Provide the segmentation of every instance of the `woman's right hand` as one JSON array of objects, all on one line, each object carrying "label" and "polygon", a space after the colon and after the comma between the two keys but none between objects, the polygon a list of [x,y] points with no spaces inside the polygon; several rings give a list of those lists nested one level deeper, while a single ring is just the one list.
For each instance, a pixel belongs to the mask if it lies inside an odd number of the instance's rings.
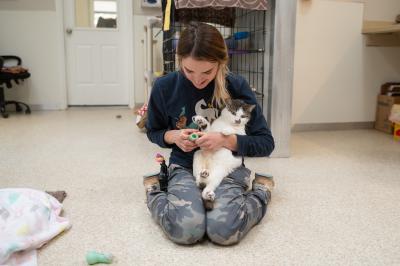
[{"label": "woman's right hand", "polygon": [[176,144],[182,151],[186,152],[190,152],[199,146],[194,142],[189,140],[189,136],[193,133],[199,131],[196,129],[182,129],[180,130],[171,130],[166,132],[164,137],[166,142],[170,144]]}]

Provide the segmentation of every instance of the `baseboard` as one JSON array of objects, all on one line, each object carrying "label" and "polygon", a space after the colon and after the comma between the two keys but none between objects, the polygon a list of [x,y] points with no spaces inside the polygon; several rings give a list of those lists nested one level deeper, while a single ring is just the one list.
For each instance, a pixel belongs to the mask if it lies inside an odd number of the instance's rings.
[{"label": "baseboard", "polygon": [[[48,111],[63,110],[67,110],[60,104],[29,104],[27,103],[32,111]],[[9,112],[14,112],[15,110],[15,106],[11,104],[10,104],[6,106],[6,110]],[[26,109],[23,107],[22,105],[23,109]]]},{"label": "baseboard", "polygon": [[294,132],[315,131],[319,131],[340,130],[345,130],[366,129],[372,129],[374,126],[374,122],[346,122],[342,123],[314,123],[296,124],[292,127],[291,131]]},{"label": "baseboard", "polygon": [[58,110],[63,110],[67,109],[63,107],[62,104],[29,104],[30,107],[32,111],[38,111],[51,110],[49,111]]}]

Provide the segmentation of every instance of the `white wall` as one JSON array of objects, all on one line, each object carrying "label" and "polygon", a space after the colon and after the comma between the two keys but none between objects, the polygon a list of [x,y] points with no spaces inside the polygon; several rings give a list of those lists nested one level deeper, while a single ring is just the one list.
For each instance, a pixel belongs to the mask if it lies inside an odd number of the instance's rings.
[{"label": "white wall", "polygon": [[[140,1],[134,1],[133,6],[133,28],[135,61],[134,64],[135,72],[134,76],[135,88],[135,100],[137,104],[140,104],[146,102],[146,86],[145,82],[144,77],[146,54],[146,47],[145,42],[146,36],[144,28],[148,16],[162,16],[161,8],[142,8],[140,5]],[[162,71],[162,33],[159,33],[157,40],[158,41],[153,47],[154,52],[153,54],[155,63],[155,71]]]},{"label": "white wall", "polygon": [[35,1],[29,0],[4,0],[0,1],[0,10],[38,10],[42,11],[47,10],[55,10],[55,4],[54,0],[33,0]]},{"label": "white wall", "polygon": [[364,17],[368,20],[376,20],[391,21],[395,21],[396,16],[400,13],[400,1],[398,0],[364,0],[365,4]]},{"label": "white wall", "polygon": [[0,5],[0,54],[5,55],[17,55],[21,57],[23,61],[23,65],[29,69],[32,75],[22,86],[18,86],[10,90],[6,90],[6,99],[17,99],[33,105],[33,109],[59,109],[63,107],[62,94],[62,89],[64,85],[62,81],[63,70],[60,67],[60,55],[59,57],[61,39],[58,27],[57,14],[53,7],[53,1],[42,1],[42,10],[34,10],[30,5],[20,6],[18,1],[14,2],[19,5],[9,6],[4,6],[7,0]]},{"label": "white wall", "polygon": [[325,123],[358,122],[366,122],[375,120],[376,97],[380,84],[389,81],[400,80],[400,48],[365,47],[364,37],[361,33],[365,4],[365,19],[376,20],[394,20],[394,15],[400,13],[400,0],[367,0],[364,5],[363,1],[316,0],[308,1],[298,0],[298,6],[294,72],[292,124]]}]

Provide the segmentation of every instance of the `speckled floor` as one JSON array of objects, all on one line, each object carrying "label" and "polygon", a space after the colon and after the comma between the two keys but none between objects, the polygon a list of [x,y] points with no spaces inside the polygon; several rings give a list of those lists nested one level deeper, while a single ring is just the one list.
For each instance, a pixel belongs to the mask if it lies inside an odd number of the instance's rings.
[{"label": "speckled floor", "polygon": [[132,111],[127,109],[76,108],[65,111],[33,112],[31,116],[11,114],[10,119],[0,119],[0,187],[30,187],[43,190],[67,190],[68,196],[64,203],[65,215],[71,219],[73,226],[68,232],[53,240],[39,251],[39,265],[60,266],[86,265],[84,260],[85,252],[92,249],[113,253],[117,260],[113,265],[321,265],[400,265],[400,142],[393,141],[391,136],[372,130],[294,133],[292,139],[292,156],[287,159],[247,159],[247,167],[274,174],[277,185],[266,218],[248,234],[242,242],[233,247],[220,247],[206,241],[194,246],[179,246],[169,241],[152,221],[144,204],[144,195],[141,176],[158,168],[152,156],[161,149],[149,143],[145,135],[136,128]]}]

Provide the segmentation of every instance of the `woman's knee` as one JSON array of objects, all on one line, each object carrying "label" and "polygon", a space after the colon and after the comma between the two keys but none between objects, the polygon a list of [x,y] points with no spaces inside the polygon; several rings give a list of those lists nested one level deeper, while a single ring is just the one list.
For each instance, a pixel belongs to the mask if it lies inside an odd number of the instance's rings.
[{"label": "woman's knee", "polygon": [[240,217],[232,217],[221,215],[217,217],[213,217],[213,215],[208,215],[206,222],[207,226],[206,230],[208,238],[214,243],[221,245],[233,245],[238,243],[241,239],[243,235],[241,228],[243,228],[244,222]]},{"label": "woman's knee", "polygon": [[184,217],[180,222],[175,219],[171,220],[170,218],[166,218],[162,226],[164,231],[170,239],[174,242],[178,244],[182,244],[187,245],[193,244],[199,241],[204,237],[206,230],[206,225],[205,216],[197,215],[196,219]]}]

